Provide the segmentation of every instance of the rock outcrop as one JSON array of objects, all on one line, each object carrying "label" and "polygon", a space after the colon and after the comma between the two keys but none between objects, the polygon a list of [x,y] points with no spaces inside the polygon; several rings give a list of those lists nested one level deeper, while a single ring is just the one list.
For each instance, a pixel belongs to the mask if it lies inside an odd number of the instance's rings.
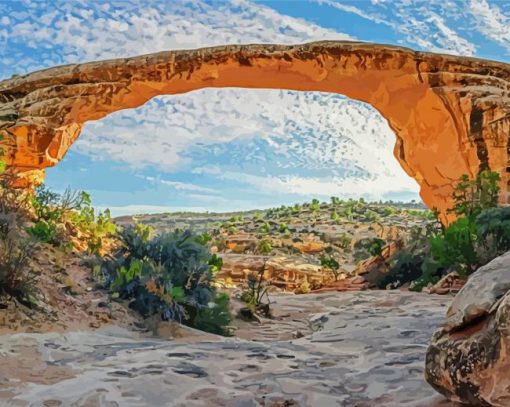
[{"label": "rock outcrop", "polygon": [[452,185],[462,173],[474,176],[481,169],[489,168],[502,174],[501,203],[508,200],[508,154],[510,130],[510,65],[477,59],[427,53],[391,46],[349,42],[317,42],[298,46],[263,45],[229,46],[191,50],[170,51],[130,58],[56,67],[13,78],[0,82],[0,129],[6,137],[3,143],[9,164],[20,173],[19,185],[41,181],[44,168],[57,164],[78,137],[85,122],[100,119],[117,110],[138,107],[157,95],[177,94],[208,87],[272,88],[339,93],[371,104],[387,119],[396,136],[395,155],[405,171],[421,185],[421,197],[429,207],[437,207],[446,220],[446,209],[451,206]]},{"label": "rock outcrop", "polygon": [[510,405],[510,330],[509,326],[510,316],[510,251],[482,267],[470,277],[453,301],[447,313],[447,317],[443,327],[434,334],[426,355],[426,379],[435,389],[453,401],[461,402],[473,406],[488,406],[505,407]]},{"label": "rock outcrop", "polygon": [[237,286],[245,286],[249,274],[256,273],[262,268],[264,268],[264,278],[274,286],[282,289],[291,291],[297,288],[305,280],[314,285],[321,285],[326,281],[330,281],[331,277],[329,273],[325,273],[320,266],[303,262],[302,258],[287,256],[273,256],[268,259],[258,255],[248,255],[222,254],[223,266],[221,270],[216,275],[217,279],[224,282],[230,282]]}]

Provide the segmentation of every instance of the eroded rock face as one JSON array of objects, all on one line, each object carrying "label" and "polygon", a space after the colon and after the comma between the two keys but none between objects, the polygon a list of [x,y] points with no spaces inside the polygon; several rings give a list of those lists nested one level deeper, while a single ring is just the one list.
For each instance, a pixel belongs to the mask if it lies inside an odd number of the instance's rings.
[{"label": "eroded rock face", "polygon": [[510,135],[510,65],[476,59],[418,52],[398,47],[348,42],[318,42],[294,46],[264,45],[230,46],[165,52],[137,57],[57,67],[0,82],[0,128],[7,137],[5,144],[9,164],[19,171],[26,185],[41,177],[41,171],[58,163],[78,136],[85,122],[99,119],[121,109],[138,107],[157,95],[177,94],[208,87],[233,87],[285,89],[339,93],[371,104],[387,119],[396,136],[395,155],[406,172],[420,183],[422,199],[431,207],[437,207],[445,217],[451,202],[452,185],[463,173],[474,177],[480,169],[490,168],[503,174],[501,202],[507,202],[508,139]]},{"label": "eroded rock face", "polygon": [[490,406],[505,407],[510,405],[510,326],[510,251],[479,269],[468,281],[458,294],[449,308],[444,326],[434,334],[426,355],[426,379],[436,390],[452,400],[475,406]]}]

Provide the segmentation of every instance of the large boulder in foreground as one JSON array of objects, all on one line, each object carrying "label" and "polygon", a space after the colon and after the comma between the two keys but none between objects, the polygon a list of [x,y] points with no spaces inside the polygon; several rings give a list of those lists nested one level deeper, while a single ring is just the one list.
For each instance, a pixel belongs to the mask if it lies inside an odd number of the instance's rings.
[{"label": "large boulder in foreground", "polygon": [[426,357],[426,380],[438,391],[451,400],[474,406],[510,406],[510,251],[492,261],[475,272],[457,295],[449,308],[444,326],[433,335]]}]

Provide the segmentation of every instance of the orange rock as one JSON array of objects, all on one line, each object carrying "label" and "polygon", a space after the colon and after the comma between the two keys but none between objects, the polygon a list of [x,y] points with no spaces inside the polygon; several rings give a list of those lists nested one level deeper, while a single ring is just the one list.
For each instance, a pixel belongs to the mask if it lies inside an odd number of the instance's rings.
[{"label": "orange rock", "polygon": [[226,245],[228,249],[232,250],[236,248],[237,244],[238,243],[232,242],[228,242]]},{"label": "orange rock", "polygon": [[325,247],[324,243],[311,241],[312,242],[300,243],[296,243],[295,246],[301,253],[316,254],[321,252]]},{"label": "orange rock", "polygon": [[189,50],[170,51],[136,57],[51,68],[0,82],[0,128],[6,137],[2,142],[10,169],[20,174],[19,186],[25,187],[41,181],[44,176],[43,170],[58,163],[79,136],[84,123],[102,118],[118,110],[139,107],[157,95],[178,94],[208,87],[231,87],[285,89],[339,93],[370,104],[385,117],[396,135],[395,156],[407,173],[416,179],[421,188],[421,197],[427,205],[438,209],[444,222],[448,220],[447,209],[451,207],[453,186],[462,173],[473,177],[482,169],[489,168],[502,174],[500,203],[509,203],[508,149],[510,124],[510,66],[503,63],[456,56],[418,52],[398,47],[364,43],[331,41],[292,46],[268,45],[239,45]]}]

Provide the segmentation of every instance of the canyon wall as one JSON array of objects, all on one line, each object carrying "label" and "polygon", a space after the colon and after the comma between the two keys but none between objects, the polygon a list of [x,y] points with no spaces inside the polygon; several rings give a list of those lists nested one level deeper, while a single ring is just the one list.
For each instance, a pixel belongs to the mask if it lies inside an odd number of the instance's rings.
[{"label": "canyon wall", "polygon": [[17,184],[23,188],[40,182],[44,179],[44,169],[57,164],[78,137],[85,122],[100,119],[117,110],[138,107],[157,95],[178,94],[209,87],[263,88],[331,92],[369,103],[387,119],[396,136],[395,156],[406,172],[420,183],[422,199],[431,208],[436,206],[446,220],[446,211],[451,205],[452,186],[462,173],[474,177],[480,170],[489,169],[500,172],[502,178],[500,203],[509,203],[510,77],[510,65],[477,59],[420,52],[398,47],[352,42],[316,42],[297,46],[264,45],[241,45],[163,52],[136,57],[56,67],[0,81],[0,131],[4,138],[0,143],[4,150],[6,161],[17,174]]}]

